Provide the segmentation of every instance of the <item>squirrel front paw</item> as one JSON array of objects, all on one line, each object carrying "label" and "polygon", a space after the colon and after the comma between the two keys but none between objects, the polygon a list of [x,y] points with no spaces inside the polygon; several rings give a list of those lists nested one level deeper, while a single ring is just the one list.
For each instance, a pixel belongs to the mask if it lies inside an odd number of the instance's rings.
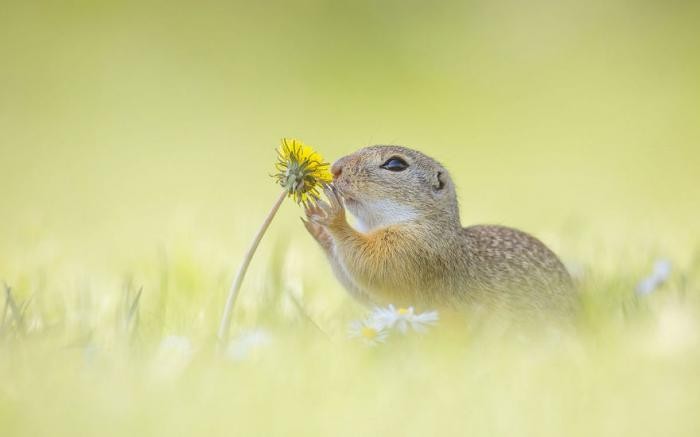
[{"label": "squirrel front paw", "polygon": [[302,218],[302,222],[309,233],[324,249],[328,251],[331,250],[333,243],[332,238],[323,226],[312,222],[308,219],[316,206],[307,205],[305,211],[306,212],[307,220]]},{"label": "squirrel front paw", "polygon": [[329,202],[319,200],[312,204],[306,204],[307,219],[312,223],[327,228],[331,228],[346,225],[346,220],[345,209],[341,197],[336,188],[331,185],[324,186],[324,192]]}]

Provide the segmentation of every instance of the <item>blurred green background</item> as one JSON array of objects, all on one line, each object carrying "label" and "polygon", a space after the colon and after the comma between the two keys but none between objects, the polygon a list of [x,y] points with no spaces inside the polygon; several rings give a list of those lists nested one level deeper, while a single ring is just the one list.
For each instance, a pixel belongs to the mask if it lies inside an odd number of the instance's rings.
[{"label": "blurred green background", "polygon": [[[102,435],[164,434],[229,435],[232,430],[276,434],[356,435],[361,430],[429,434],[443,428],[452,431],[470,422],[475,435],[630,435],[651,434],[697,435],[700,253],[700,1],[318,1],[0,1],[0,277],[27,306],[27,329],[4,330],[0,350],[0,435],[75,435],[75,428]],[[567,342],[534,345],[461,330],[455,342],[400,343],[374,355],[343,343],[350,300],[332,277],[320,251],[298,221],[302,211],[290,201],[283,205],[251,266],[236,313],[233,332],[262,321],[281,328],[268,359],[252,364],[222,364],[209,353],[227,288],[246,247],[279,191],[270,177],[280,137],[296,137],[317,148],[330,162],[365,145],[394,143],[415,147],[445,163],[457,183],[464,223],[499,223],[529,230],[549,244],[586,283],[582,336]],[[184,354],[196,363],[176,385],[158,385],[149,380],[150,359],[164,335],[177,334],[194,344]],[[671,259],[674,275],[669,287],[645,300],[636,299],[633,289],[658,256]],[[142,286],[139,328],[124,334],[122,309]],[[290,290],[300,296],[305,309],[335,341],[322,341],[283,294]],[[374,410],[377,414],[361,424],[356,418]]]},{"label": "blurred green background", "polygon": [[[700,150],[700,6],[697,2],[611,1],[576,2],[546,1],[527,2],[311,1],[296,2],[89,2],[3,2],[0,17],[0,164],[1,247],[30,251],[40,241],[53,240],[62,251],[77,246],[76,256],[92,261],[124,251],[129,256],[168,240],[178,233],[222,242],[222,248],[249,237],[277,191],[268,177],[279,138],[292,135],[314,145],[330,161],[370,143],[395,143],[415,147],[445,163],[458,183],[464,223],[497,222],[540,232],[559,232],[565,225],[613,238],[685,242],[700,229],[698,197]],[[300,213],[289,203],[281,219],[301,233],[294,217]]]}]

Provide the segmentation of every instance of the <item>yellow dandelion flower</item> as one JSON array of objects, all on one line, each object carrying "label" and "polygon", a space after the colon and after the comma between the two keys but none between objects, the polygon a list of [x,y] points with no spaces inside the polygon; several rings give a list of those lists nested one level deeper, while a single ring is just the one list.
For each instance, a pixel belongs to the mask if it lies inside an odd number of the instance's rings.
[{"label": "yellow dandelion flower", "polygon": [[332,182],[332,177],[329,171],[329,163],[325,162],[321,156],[309,146],[298,140],[283,138],[280,147],[277,151],[278,159],[275,165],[277,172],[273,176],[277,182],[283,187],[289,197],[294,199],[298,203],[306,202],[310,198],[315,200],[319,198],[321,185]]}]

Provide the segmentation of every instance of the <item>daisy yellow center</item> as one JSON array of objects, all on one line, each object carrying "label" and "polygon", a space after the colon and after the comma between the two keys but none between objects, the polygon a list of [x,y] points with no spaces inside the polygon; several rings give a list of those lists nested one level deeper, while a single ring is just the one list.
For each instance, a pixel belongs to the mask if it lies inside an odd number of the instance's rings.
[{"label": "daisy yellow center", "polygon": [[408,315],[410,313],[409,309],[405,308],[399,308],[397,311],[398,314],[401,315]]},{"label": "daisy yellow center", "polygon": [[361,331],[361,335],[366,338],[369,339],[374,339],[378,334],[377,330],[373,328],[369,327],[363,327]]}]

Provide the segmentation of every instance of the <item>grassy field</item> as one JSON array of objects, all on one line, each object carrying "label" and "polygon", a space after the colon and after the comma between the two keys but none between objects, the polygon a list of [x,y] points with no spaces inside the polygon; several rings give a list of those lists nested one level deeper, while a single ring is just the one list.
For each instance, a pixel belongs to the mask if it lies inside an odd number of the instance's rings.
[{"label": "grassy field", "polygon": [[[700,119],[700,7],[694,2],[528,2],[307,1],[299,2],[28,2],[2,1],[0,23],[0,303],[0,436],[147,435],[531,435],[535,436],[652,435],[693,436],[700,435]],[[215,336],[228,287],[250,240],[279,191],[270,176],[280,137],[299,137],[332,161],[367,144],[392,143],[415,147],[445,163],[457,185],[464,224],[499,223],[533,232],[560,254],[581,285],[582,310],[572,332],[525,332],[483,320],[442,320],[422,335],[392,333],[386,343],[372,348],[346,336],[348,325],[368,312],[348,298],[299,220],[300,207],[285,201],[253,261],[234,314],[231,345],[217,353]],[[660,259],[669,261],[670,275],[646,294],[636,291]]]}]

